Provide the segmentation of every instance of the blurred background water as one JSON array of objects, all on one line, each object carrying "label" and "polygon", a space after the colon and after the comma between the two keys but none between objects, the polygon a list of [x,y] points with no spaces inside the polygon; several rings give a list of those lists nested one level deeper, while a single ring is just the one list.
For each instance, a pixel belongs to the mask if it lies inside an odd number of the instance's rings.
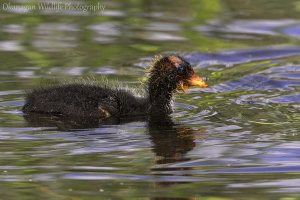
[{"label": "blurred background water", "polygon": [[[32,0],[26,1],[8,0],[0,4],[0,157],[0,195],[4,199],[159,199],[300,199],[300,122],[300,2],[295,0],[186,0],[161,0],[157,1],[135,0],[94,1],[90,0],[63,1]],[[85,75],[104,76],[138,88],[144,79],[144,72],[151,58],[158,53],[178,53],[192,63],[197,72],[208,79],[209,88],[201,89],[193,88],[187,94],[175,96],[175,111],[171,118],[176,125],[163,129],[152,127],[145,120],[133,120],[111,125],[100,125],[90,128],[75,128],[67,124],[44,123],[41,117],[32,122],[25,120],[20,110],[24,102],[24,91],[39,86],[41,82],[49,80],[76,79]]]}]

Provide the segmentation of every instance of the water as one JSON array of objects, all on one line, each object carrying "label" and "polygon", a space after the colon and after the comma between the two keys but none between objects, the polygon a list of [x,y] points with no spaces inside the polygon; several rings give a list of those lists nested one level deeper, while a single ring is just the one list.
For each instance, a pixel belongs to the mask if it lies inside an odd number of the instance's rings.
[{"label": "water", "polygon": [[[76,1],[76,5],[95,5],[99,2],[105,9],[85,12],[77,7],[56,10],[26,9],[25,5],[37,5],[38,1],[33,1],[29,4],[10,0],[11,5],[18,4],[22,9],[5,9],[1,2],[0,29],[0,83],[0,192],[3,199],[195,199],[300,199],[299,109],[300,93],[300,27],[300,5],[298,1],[267,0],[237,1],[233,0],[169,1],[152,2],[144,1]],[[88,128],[39,116],[31,121],[24,118],[20,110],[24,102],[24,91],[38,86],[42,82],[93,75],[97,78],[103,75],[109,79],[116,79],[133,87],[139,87],[144,78],[144,72],[152,56],[159,53],[179,53],[191,62],[198,73],[207,78],[210,87],[202,89],[193,88],[186,94],[175,95],[172,124],[158,127],[143,119],[122,119],[119,123],[95,124]]]}]

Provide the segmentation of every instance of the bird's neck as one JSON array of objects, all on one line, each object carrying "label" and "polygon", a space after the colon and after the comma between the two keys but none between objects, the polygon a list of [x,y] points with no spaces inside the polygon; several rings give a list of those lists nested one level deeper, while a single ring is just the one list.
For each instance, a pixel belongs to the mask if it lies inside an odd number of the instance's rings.
[{"label": "bird's neck", "polygon": [[155,84],[150,82],[149,83],[148,87],[149,97],[149,105],[150,103],[149,109],[149,113],[152,114],[156,115],[156,114],[160,115],[161,114],[169,114],[172,112],[171,103],[172,99],[172,95],[175,90],[175,88],[171,85],[167,84],[163,81],[159,81],[161,82],[155,82]]}]

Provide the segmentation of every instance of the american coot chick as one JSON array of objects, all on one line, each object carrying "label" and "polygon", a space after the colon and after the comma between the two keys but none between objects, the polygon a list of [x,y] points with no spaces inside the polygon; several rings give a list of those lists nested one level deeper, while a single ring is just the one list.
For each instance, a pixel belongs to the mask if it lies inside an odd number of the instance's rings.
[{"label": "american coot chick", "polygon": [[94,85],[73,83],[75,84],[66,84],[58,86],[51,86],[47,88],[36,89],[27,95],[25,104],[23,108],[23,113],[42,113],[60,116],[96,117],[102,119],[110,117],[122,117],[138,115],[157,114],[167,114],[171,113],[171,102],[172,94],[177,91],[185,92],[189,86],[207,87],[207,85],[200,77],[196,75],[190,64],[181,57],[175,55],[171,55],[157,59],[152,65],[149,72],[149,78],[147,82],[147,88],[148,95],[142,98],[136,97],[129,92],[121,89],[115,89]]}]

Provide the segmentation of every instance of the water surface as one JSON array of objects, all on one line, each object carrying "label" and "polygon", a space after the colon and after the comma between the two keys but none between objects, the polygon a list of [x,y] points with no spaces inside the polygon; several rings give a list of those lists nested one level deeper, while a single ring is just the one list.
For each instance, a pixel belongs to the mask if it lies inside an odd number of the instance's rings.
[{"label": "water surface", "polygon": [[[190,199],[300,199],[299,112],[300,90],[300,5],[298,1],[266,0],[241,1],[231,0],[203,0],[199,1],[162,1],[158,2],[138,1],[101,1],[104,10],[85,11],[76,8],[55,10],[4,9],[1,4],[0,33],[0,151],[0,192],[3,199]],[[145,119],[124,119],[117,122],[81,127],[40,116],[32,120],[26,120],[20,110],[24,102],[24,92],[48,81],[67,79],[78,79],[83,76],[101,76],[124,83],[132,87],[139,87],[144,80],[144,72],[154,54],[177,53],[186,58],[203,77],[207,79],[210,87],[202,89],[194,88],[186,94],[175,95],[173,117],[163,126],[157,126]],[[97,1],[76,1],[76,5],[97,5]],[[10,0],[11,5],[36,5],[39,1],[33,1],[27,4]]]}]

